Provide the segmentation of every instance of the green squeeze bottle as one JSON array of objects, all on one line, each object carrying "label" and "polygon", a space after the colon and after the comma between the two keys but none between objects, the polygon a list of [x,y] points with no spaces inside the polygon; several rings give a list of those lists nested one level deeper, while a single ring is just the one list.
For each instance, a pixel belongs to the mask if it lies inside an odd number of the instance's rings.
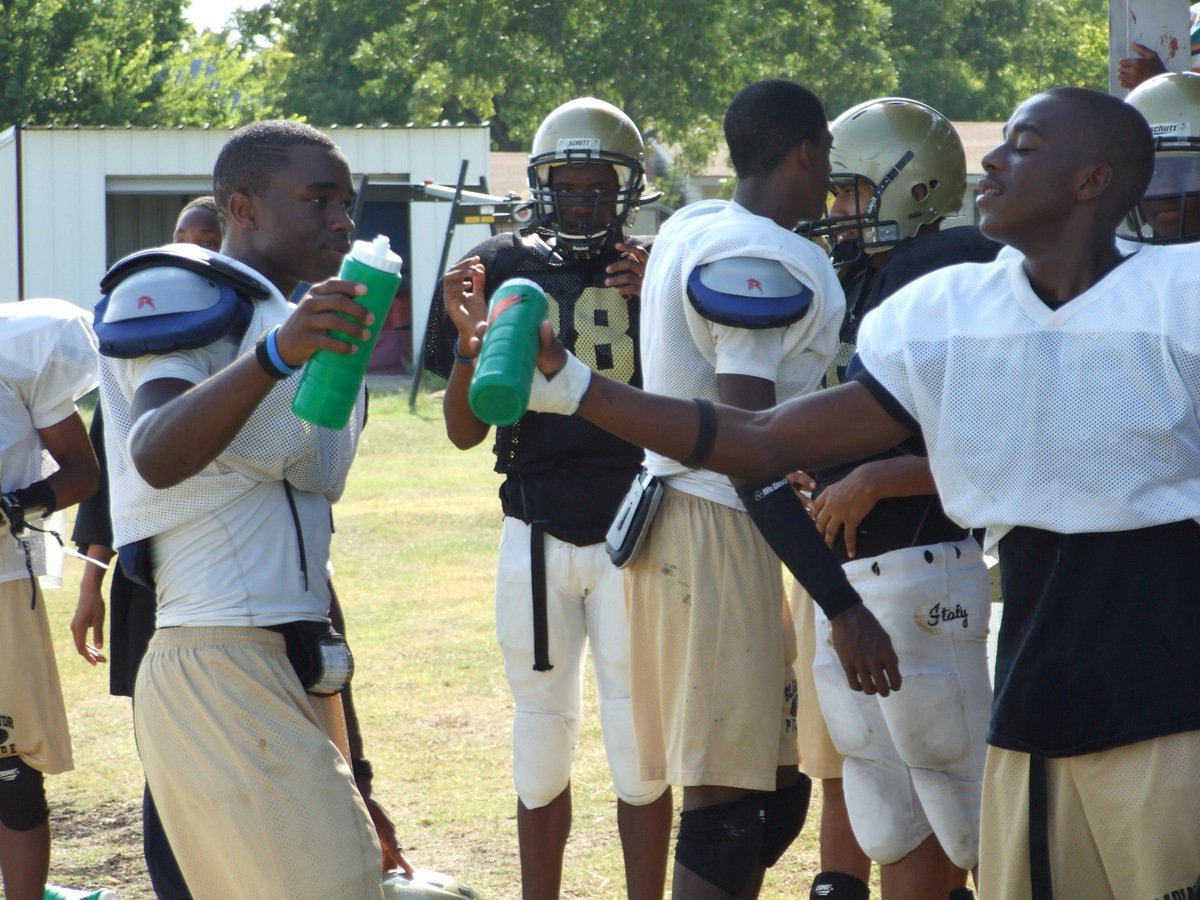
[{"label": "green squeeze bottle", "polygon": [[331,332],[334,337],[358,345],[358,353],[345,354],[319,349],[306,364],[292,406],[296,415],[314,424],[331,429],[342,429],[349,421],[384,321],[401,282],[402,258],[390,250],[390,241],[386,235],[379,235],[371,242],[357,240],[343,260],[338,278],[360,282],[367,286],[367,293],[354,299],[374,313],[375,321],[370,327],[370,338],[361,341],[337,331]]},{"label": "green squeeze bottle", "polygon": [[496,427],[514,424],[525,412],[528,403],[539,342],[538,329],[547,314],[547,299],[542,287],[528,279],[513,278],[505,281],[495,290],[489,304],[488,329],[485,333],[468,394],[470,408],[480,420]]}]

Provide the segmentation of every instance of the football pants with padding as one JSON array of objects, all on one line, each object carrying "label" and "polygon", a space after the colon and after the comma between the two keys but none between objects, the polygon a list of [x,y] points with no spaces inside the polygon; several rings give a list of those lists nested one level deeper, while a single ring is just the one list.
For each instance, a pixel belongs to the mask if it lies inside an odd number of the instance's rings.
[{"label": "football pants with padding", "polygon": [[833,647],[829,622],[817,611],[818,640],[814,665],[814,679],[832,741],[847,758],[843,772],[845,793],[852,826],[864,851],[879,864],[899,861],[934,831],[950,859],[961,868],[972,869],[978,861],[978,827],[986,729],[992,695],[985,651],[990,608],[986,572],[977,543],[968,541],[909,548],[850,563],[845,566],[850,580],[891,637],[904,675],[904,689],[884,699],[850,691]]}]

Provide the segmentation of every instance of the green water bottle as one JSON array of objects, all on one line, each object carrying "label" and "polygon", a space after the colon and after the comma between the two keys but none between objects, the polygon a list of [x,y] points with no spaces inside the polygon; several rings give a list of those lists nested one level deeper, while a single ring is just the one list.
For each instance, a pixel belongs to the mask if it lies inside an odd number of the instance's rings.
[{"label": "green water bottle", "polygon": [[506,426],[515,423],[526,412],[539,344],[538,328],[547,315],[547,299],[542,287],[528,279],[514,278],[504,281],[494,292],[489,303],[488,320],[489,326],[484,336],[468,395],[469,403],[474,414],[481,420],[495,426]]},{"label": "green water bottle", "polygon": [[372,352],[401,281],[402,258],[390,250],[390,241],[386,235],[378,235],[373,242],[355,241],[342,263],[338,278],[364,283],[367,287],[367,294],[354,298],[374,314],[376,320],[370,327],[370,338],[361,341],[337,331],[331,332],[334,337],[358,345],[358,353],[345,354],[319,349],[306,364],[291,408],[297,416],[322,427],[341,430],[348,422],[365,376]]}]

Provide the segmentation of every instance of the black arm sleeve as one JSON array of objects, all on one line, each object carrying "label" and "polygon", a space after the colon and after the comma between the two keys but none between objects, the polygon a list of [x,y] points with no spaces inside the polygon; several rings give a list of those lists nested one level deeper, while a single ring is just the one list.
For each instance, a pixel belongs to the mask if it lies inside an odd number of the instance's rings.
[{"label": "black arm sleeve", "polygon": [[101,407],[97,402],[89,435],[98,460],[100,476],[99,487],[93,495],[79,504],[71,540],[85,553],[89,544],[113,547],[113,538],[109,504],[109,492],[104,439],[103,419]]},{"label": "black arm sleeve", "polygon": [[737,491],[755,525],[789,571],[812,596],[829,619],[849,608],[861,603],[861,599],[849,583],[844,571],[818,532],[807,510],[786,479],[745,485]]}]

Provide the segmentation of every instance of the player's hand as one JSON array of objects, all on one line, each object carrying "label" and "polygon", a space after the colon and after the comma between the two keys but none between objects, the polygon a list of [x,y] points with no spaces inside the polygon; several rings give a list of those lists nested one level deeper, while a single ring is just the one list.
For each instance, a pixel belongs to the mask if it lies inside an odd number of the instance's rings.
[{"label": "player's hand", "polygon": [[364,800],[379,840],[381,851],[381,872],[386,873],[395,869],[402,869],[410,879],[413,875],[413,868],[403,857],[403,850],[398,841],[395,827],[388,813],[373,796],[366,796]]},{"label": "player's hand", "polygon": [[865,605],[859,604],[843,611],[831,619],[833,643],[851,689],[871,695],[885,697],[901,688],[902,679],[896,654],[889,636],[875,617]]},{"label": "player's hand", "polygon": [[483,333],[486,329],[487,311],[487,300],[485,294],[486,270],[479,256],[472,256],[459,261],[445,273],[442,279],[443,300],[447,313],[459,334],[458,353],[465,357],[475,357],[479,351]]},{"label": "player's hand", "polygon": [[786,475],[786,477],[800,502],[811,515],[812,507],[812,493],[816,488],[816,483],[812,476],[801,470],[796,470]]},{"label": "player's hand", "polygon": [[1132,42],[1131,47],[1135,56],[1119,59],[1117,71],[1117,79],[1120,86],[1127,89],[1132,89],[1148,79],[1157,75],[1165,73],[1167,69],[1156,51],[1137,42]]},{"label": "player's hand", "polygon": [[333,336],[330,332],[335,330],[365,342],[370,336],[369,326],[375,322],[374,314],[355,299],[367,293],[366,286],[358,282],[334,278],[312,286],[309,291],[281,327],[277,336],[277,348],[284,362],[292,366],[299,366],[308,361],[317,350],[322,349],[345,354],[358,353],[357,345]]},{"label": "player's hand", "polygon": [[604,285],[614,288],[624,298],[640,296],[648,255],[645,249],[620,241],[615,246],[622,254],[621,258],[606,268],[607,277]]},{"label": "player's hand", "polygon": [[877,484],[873,476],[872,463],[867,463],[855,469],[842,479],[826,487],[812,502],[811,512],[818,530],[824,538],[827,546],[834,547],[839,532],[843,532],[847,555],[851,558],[855,557],[857,531],[863,519],[868,515],[878,502]]},{"label": "player's hand", "polygon": [[[79,598],[70,626],[76,649],[80,656],[92,666],[106,662],[106,658],[102,652],[103,644],[103,633],[106,611],[99,580],[85,578],[81,584]],[[91,643],[87,641],[89,628],[91,632]]]}]

